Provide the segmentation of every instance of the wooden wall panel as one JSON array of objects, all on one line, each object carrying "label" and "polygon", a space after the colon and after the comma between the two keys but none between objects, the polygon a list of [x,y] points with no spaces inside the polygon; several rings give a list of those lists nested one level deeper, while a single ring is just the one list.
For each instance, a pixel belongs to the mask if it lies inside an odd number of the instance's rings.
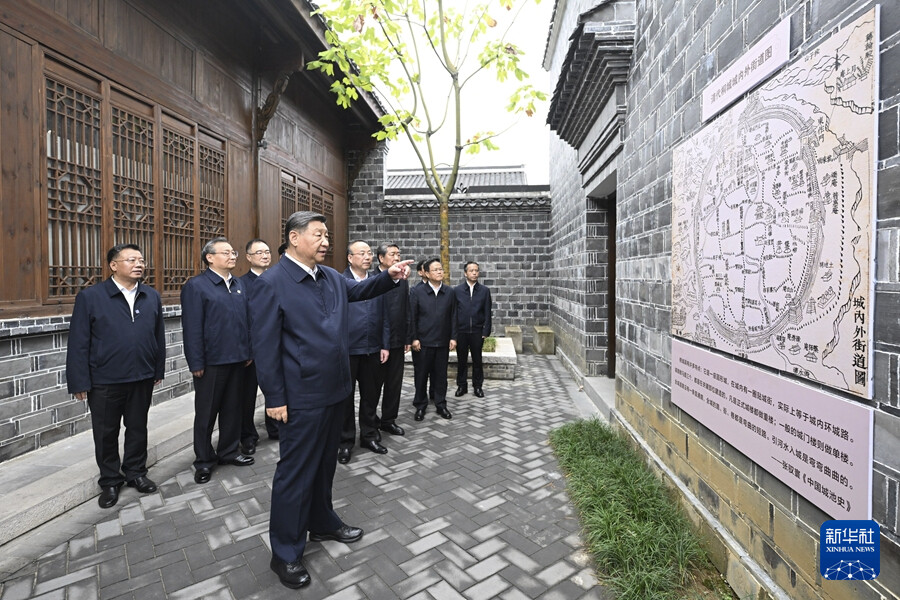
[{"label": "wooden wall panel", "polygon": [[260,160],[259,165],[258,195],[259,237],[265,240],[269,245],[273,253],[273,263],[277,258],[277,249],[282,242],[283,235],[281,221],[281,169],[276,165],[266,161]]},{"label": "wooden wall panel", "polygon": [[35,4],[55,13],[67,21],[92,37],[99,40],[100,26],[100,8],[101,0],[32,0]]},{"label": "wooden wall panel", "polygon": [[241,84],[211,61],[208,57],[202,56],[198,62],[197,93],[198,99],[210,108],[223,114],[237,122],[244,124],[249,129],[252,118],[252,102],[250,90]]},{"label": "wooden wall panel", "polygon": [[193,94],[194,66],[194,51],[145,15],[123,0],[106,0],[104,13],[103,38],[107,48],[141,66],[153,74],[173,84],[186,93]]},{"label": "wooden wall panel", "polygon": [[226,173],[227,186],[228,220],[227,235],[234,248],[239,252],[236,275],[246,273],[249,267],[246,261],[244,250],[245,243],[253,238],[257,229],[257,218],[254,199],[253,186],[252,154],[249,148],[233,144],[228,144],[228,159]]},{"label": "wooden wall panel", "polygon": [[37,150],[39,111],[36,106],[33,47],[0,29],[0,141],[0,231],[4,232],[0,240],[0,302],[34,301],[37,297],[37,241],[41,236],[36,227],[36,219],[39,183],[35,169]]}]

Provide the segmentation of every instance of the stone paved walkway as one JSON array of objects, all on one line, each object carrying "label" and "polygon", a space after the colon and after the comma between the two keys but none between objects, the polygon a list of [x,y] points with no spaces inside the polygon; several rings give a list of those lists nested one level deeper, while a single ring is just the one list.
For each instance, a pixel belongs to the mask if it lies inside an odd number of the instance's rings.
[{"label": "stone paved walkway", "polygon": [[[268,524],[271,479],[277,457],[277,444],[265,440],[259,447],[254,467],[219,467],[208,485],[193,483],[190,451],[181,452],[149,473],[161,484],[158,493],[142,496],[125,487],[115,510],[101,510],[94,500],[57,519],[61,532],[75,524],[90,523],[2,583],[1,600],[25,598],[135,598],[140,600],[204,598],[405,599],[571,599],[612,597],[595,580],[591,561],[583,550],[578,522],[547,439],[548,431],[580,416],[555,358],[523,355],[516,381],[487,381],[484,400],[470,395],[448,399],[454,418],[447,422],[430,410],[422,423],[413,422],[409,399],[413,392],[408,382],[399,422],[407,431],[406,437],[383,436],[390,453],[380,456],[357,448],[349,465],[338,465],[334,494],[336,508],[345,522],[365,528],[365,537],[356,544],[309,543],[304,559],[313,584],[296,592],[283,587],[269,569]],[[174,475],[163,481],[166,470]]]}]

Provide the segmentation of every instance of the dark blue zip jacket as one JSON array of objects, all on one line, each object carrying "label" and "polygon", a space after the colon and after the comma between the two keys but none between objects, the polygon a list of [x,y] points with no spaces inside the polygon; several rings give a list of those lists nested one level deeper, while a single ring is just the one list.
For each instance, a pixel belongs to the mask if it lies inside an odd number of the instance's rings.
[{"label": "dark blue zip jacket", "polygon": [[251,306],[252,322],[252,337],[259,384],[265,396],[267,408],[286,406],[291,410],[323,407],[343,401],[352,392],[349,351],[349,303],[367,299],[391,290],[396,286],[387,272],[360,282],[349,280],[332,268],[318,265],[319,274],[316,280],[288,257],[284,257],[255,281]]},{"label": "dark blue zip jacket", "polygon": [[[390,328],[389,323],[385,318],[383,295],[371,299],[350,303],[349,308],[349,355],[363,355],[376,353],[383,349],[390,350]],[[343,276],[351,280],[356,281],[349,265],[343,272]],[[368,277],[376,277],[378,272],[369,273]]]},{"label": "dark blue zip jacket", "polygon": [[470,334],[479,334],[484,337],[489,337],[492,328],[491,317],[492,300],[489,288],[476,281],[470,297],[468,282],[464,281],[463,283],[455,287],[457,302],[457,319],[459,332]]},{"label": "dark blue zip jacket", "polygon": [[249,298],[240,279],[233,276],[230,291],[221,276],[210,269],[186,281],[181,293],[184,354],[191,372],[203,370],[208,366],[229,364],[247,361],[251,358],[249,331]]},{"label": "dark blue zip jacket", "polygon": [[135,301],[133,318],[127,301],[113,280],[109,279],[78,292],[71,318],[67,349],[66,372],[68,391],[72,394],[91,390],[95,384],[104,385],[163,379],[165,371],[165,329],[160,295],[151,287],[139,283]]}]

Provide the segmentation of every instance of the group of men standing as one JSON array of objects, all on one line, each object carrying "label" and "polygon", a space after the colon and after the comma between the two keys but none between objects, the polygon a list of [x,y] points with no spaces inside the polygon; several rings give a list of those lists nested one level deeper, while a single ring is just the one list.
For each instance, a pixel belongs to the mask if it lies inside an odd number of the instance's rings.
[{"label": "group of men standing", "polygon": [[[443,270],[437,258],[427,261],[424,280],[410,291],[407,281],[410,261],[401,261],[399,247],[390,243],[377,247],[377,269],[371,269],[376,254],[359,239],[348,245],[348,268],[343,274],[323,265],[330,242],[324,215],[302,210],[287,218],[283,258],[271,269],[271,253],[265,241],[254,238],[245,247],[251,270],[240,278],[232,276],[238,254],[225,237],[208,241],[201,254],[208,269],[186,282],[181,294],[184,353],[195,388],[194,451],[195,482],[208,483],[216,465],[252,466],[259,436],[253,422],[258,387],[266,400],[266,428],[270,438],[279,440],[280,457],[273,480],[270,534],[273,555],[271,567],[285,586],[296,588],[310,583],[301,561],[307,541],[337,540],[348,544],[361,538],[363,530],[343,523],[332,507],[332,485],[337,462],[348,463],[356,439],[354,401],[356,382],[360,388],[360,445],[379,454],[386,453],[380,432],[401,436],[406,432],[397,424],[405,351],[412,348],[415,366],[415,420],[423,420],[428,401],[426,386],[430,378],[438,415],[451,419],[446,403],[448,355],[456,347],[460,353],[456,396],[466,393],[468,351],[473,353],[473,392],[482,398],[481,344],[490,331],[490,291],[478,281],[478,264],[466,264],[466,282],[454,289],[443,284]],[[66,367],[69,391],[89,403],[101,486],[100,507],[112,507],[124,483],[143,493],[156,492],[156,484],[147,477],[147,417],[153,390],[165,373],[165,331],[160,294],[141,282],[145,265],[139,246],[120,243],[106,255],[112,277],[78,294],[72,315]],[[119,457],[118,432],[125,421],[125,456]],[[216,420],[220,429],[216,449],[211,442]],[[377,412],[378,397],[383,396],[381,416]]]}]

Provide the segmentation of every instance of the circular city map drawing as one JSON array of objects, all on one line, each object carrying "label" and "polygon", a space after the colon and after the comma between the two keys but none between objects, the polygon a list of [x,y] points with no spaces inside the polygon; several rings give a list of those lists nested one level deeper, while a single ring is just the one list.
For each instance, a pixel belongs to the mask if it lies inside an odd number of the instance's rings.
[{"label": "circular city map drawing", "polygon": [[874,22],[865,20],[834,36],[790,65],[678,147],[673,154],[672,334],[862,396],[871,397],[871,261],[875,133]]}]

